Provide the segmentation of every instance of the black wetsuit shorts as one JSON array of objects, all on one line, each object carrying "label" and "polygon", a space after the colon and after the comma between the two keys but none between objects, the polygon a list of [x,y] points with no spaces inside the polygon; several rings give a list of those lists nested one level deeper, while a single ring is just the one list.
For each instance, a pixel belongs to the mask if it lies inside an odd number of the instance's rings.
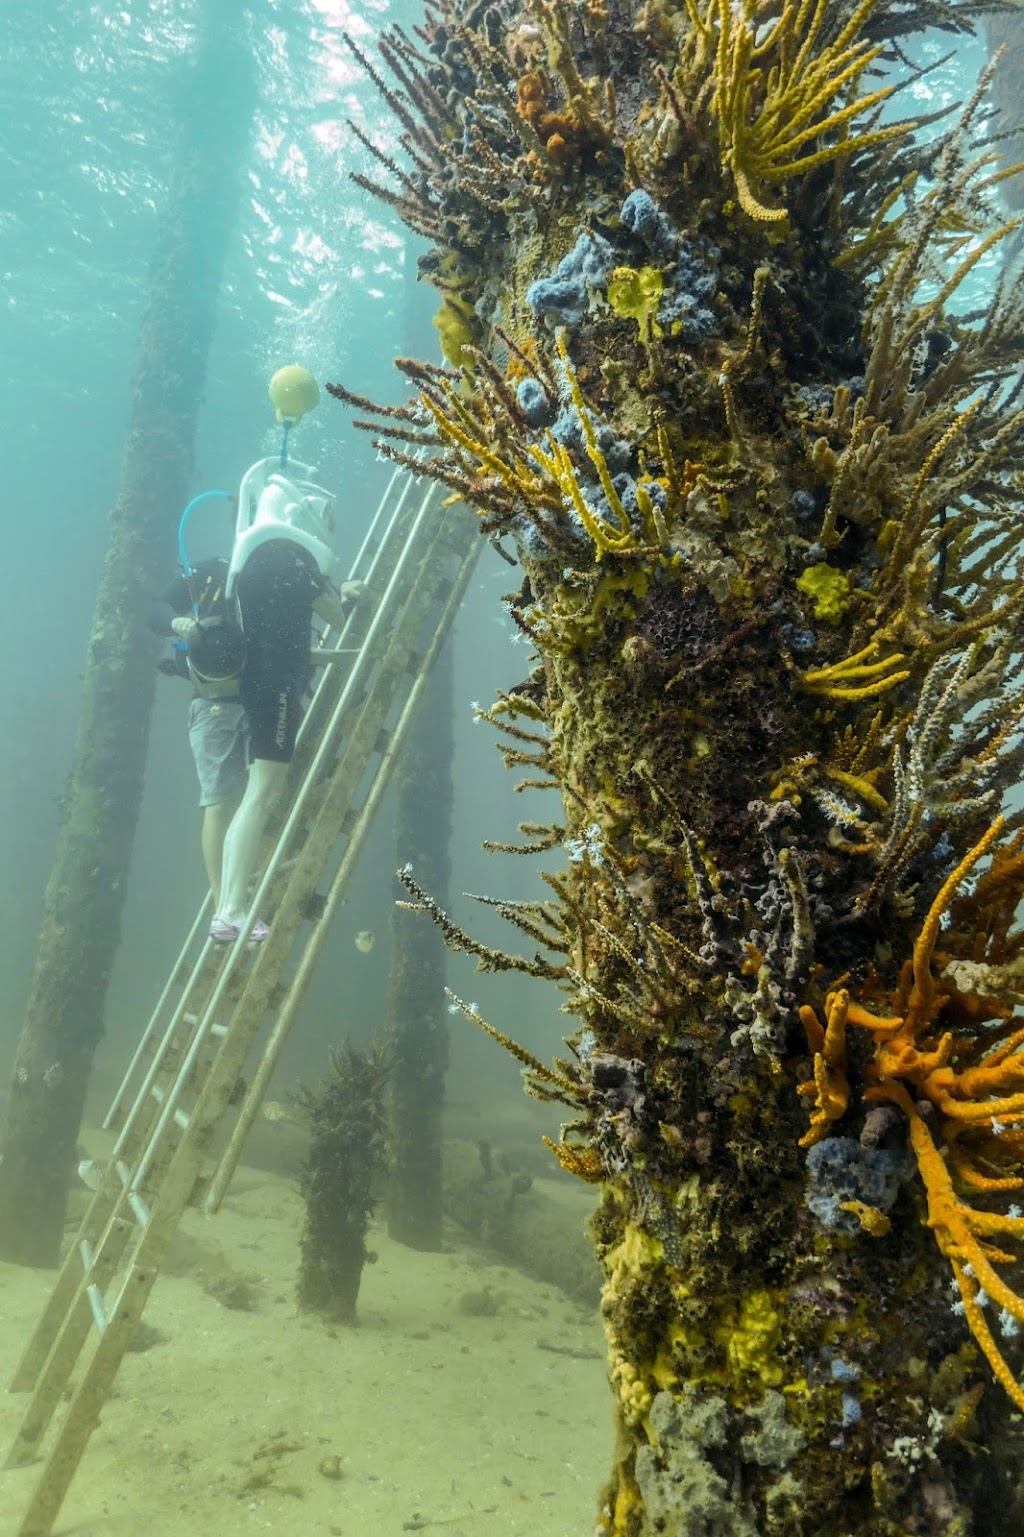
[{"label": "black wetsuit shorts", "polygon": [[249,760],[291,761],[305,694],[311,674],[310,652],[313,605],[322,585],[316,561],[302,547],[281,538],[261,544],[251,553],[235,582],[246,646],[246,660],[240,683],[240,696],[249,720]]}]

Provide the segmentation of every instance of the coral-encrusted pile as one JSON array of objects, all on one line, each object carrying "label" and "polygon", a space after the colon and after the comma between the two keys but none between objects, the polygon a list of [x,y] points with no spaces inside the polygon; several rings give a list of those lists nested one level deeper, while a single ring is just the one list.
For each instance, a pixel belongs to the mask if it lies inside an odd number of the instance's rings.
[{"label": "coral-encrusted pile", "polygon": [[318,1312],[335,1321],[354,1323],[363,1267],[375,1257],[366,1249],[366,1235],[387,1163],[385,1099],[390,1065],[386,1052],[378,1047],[362,1053],[348,1043],[330,1054],[330,1073],[316,1092],[304,1087],[295,1095],[295,1107],[310,1129],[309,1154],[299,1176],[299,1188],[306,1208],[301,1244],[301,1264],[297,1290],[300,1308]]},{"label": "coral-encrusted pile", "polygon": [[1024,762],[1021,662],[1024,289],[1006,273],[990,298],[966,297],[986,264],[998,266],[1020,221],[1002,216],[982,84],[954,118],[922,130],[899,95],[906,33],[931,23],[967,31],[973,6],[837,0],[444,2],[412,38],[394,27],[379,44],[387,77],[364,59],[397,116],[404,160],[374,149],[389,178],[373,188],[432,246],[420,269],[438,287],[445,366],[399,360],[417,396],[383,413],[339,385],[332,392],[362,408],[386,453],[436,477],[479,509],[482,527],[524,570],[509,611],[538,656],[532,675],[485,714],[503,734],[506,759],[561,789],[565,820],[526,828],[524,847],[564,851],[545,902],[496,905],[537,947],[513,956],[474,943],[409,880],[414,897],[487,968],[514,967],[557,981],[579,1026],[551,1067],[516,1048],[534,1091],[575,1108],[555,1150],[566,1169],[603,1187],[594,1233],[606,1271],[604,1310],[620,1436],[598,1532],[841,1537],[1016,1531],[1019,1435],[1003,1391],[1024,1409],[1014,1337],[1024,1309],[1015,1267],[1024,1239],[1024,1034],[1014,1017],[1024,960],[1014,915],[1024,887],[1024,815],[1002,805]]}]

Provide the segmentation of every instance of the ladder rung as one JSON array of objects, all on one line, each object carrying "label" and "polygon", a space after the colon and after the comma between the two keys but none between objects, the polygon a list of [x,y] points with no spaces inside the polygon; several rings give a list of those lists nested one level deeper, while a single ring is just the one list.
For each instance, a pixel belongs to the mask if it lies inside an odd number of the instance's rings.
[{"label": "ladder rung", "polygon": [[[258,892],[273,878],[286,894],[278,913],[288,924],[253,967],[240,967],[240,947],[215,964],[202,940],[207,903],[196,920],[105,1124],[115,1116],[130,1082],[136,1095],[56,1287],[15,1379],[33,1395],[7,1465],[22,1468],[34,1455],[59,1408],[68,1405],[19,1530],[20,1537],[48,1537],[144,1308],[170,1235],[191,1203],[216,1211],[319,955],[331,916],[341,902],[354,864],[435,657],[463,595],[479,548],[461,511],[438,531],[435,488],[412,494],[413,477],[391,507],[392,481],[373,527],[385,529],[364,539],[372,574],[380,554],[382,594],[351,666],[329,669],[348,649],[319,647],[328,678],[307,721],[313,728],[296,762],[305,774]],[[228,1106],[238,1103],[237,1087],[243,1089],[241,1107],[212,1185],[201,1173],[208,1143]],[[242,1073],[268,1013],[276,1015],[248,1091]],[[325,922],[309,926],[301,902],[331,870],[328,895],[314,900]],[[434,584],[444,598],[426,649],[422,644]],[[449,546],[461,559],[458,576],[436,577]],[[70,1378],[92,1330],[96,1334],[73,1392]],[[285,944],[302,947],[293,972]],[[136,1069],[148,1054],[144,1076],[136,1083]],[[429,560],[429,582],[417,580]]]},{"label": "ladder rung", "polygon": [[[209,1028],[211,1034],[220,1037],[226,1036],[228,1027],[224,1024],[214,1023]],[[193,1027],[198,1022],[198,1016],[193,1012],[185,1012],[182,1017],[185,1023]]]},{"label": "ladder rung", "polygon": [[99,1286],[91,1283],[87,1288],[87,1295],[95,1326],[98,1332],[102,1334],[106,1327],[107,1318],[102,1296]]},{"label": "ladder rung", "polygon": [[149,1224],[150,1211],[145,1202],[133,1192],[128,1195],[129,1204],[140,1226],[145,1227]]},{"label": "ladder rung", "polygon": [[[179,1109],[173,1112],[173,1118],[179,1127],[183,1129],[187,1129],[189,1124],[189,1116],[183,1111]],[[159,1086],[155,1084],[151,1086],[150,1092],[159,1103],[163,1104],[166,1099],[166,1092]]]},{"label": "ladder rung", "polygon": [[138,1194],[128,1188],[131,1177],[131,1172],[123,1161],[118,1161],[115,1167],[122,1184],[126,1188],[128,1201],[139,1225],[143,1227],[147,1227],[150,1217],[150,1209]]}]

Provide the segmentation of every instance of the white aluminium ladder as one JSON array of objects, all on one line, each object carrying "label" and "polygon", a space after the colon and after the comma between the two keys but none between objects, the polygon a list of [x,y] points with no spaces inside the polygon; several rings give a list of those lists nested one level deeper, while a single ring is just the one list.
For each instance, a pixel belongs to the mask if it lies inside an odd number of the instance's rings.
[{"label": "white aluminium ladder", "polygon": [[[200,911],[104,1123],[117,1132],[117,1141],[10,1387],[31,1395],[4,1468],[15,1469],[41,1458],[41,1469],[14,1537],[48,1537],[119,1369],[182,1213],[189,1204],[218,1209],[319,955],[438,651],[451,626],[481,545],[471,514],[398,473],[393,479],[351,572],[367,584],[366,598],[317,655],[324,668],[301,730],[281,826],[238,942],[220,947],[205,940],[208,910]],[[269,937],[257,947],[243,939],[258,912],[274,914]],[[0,1507],[7,1505],[0,1477]]]}]

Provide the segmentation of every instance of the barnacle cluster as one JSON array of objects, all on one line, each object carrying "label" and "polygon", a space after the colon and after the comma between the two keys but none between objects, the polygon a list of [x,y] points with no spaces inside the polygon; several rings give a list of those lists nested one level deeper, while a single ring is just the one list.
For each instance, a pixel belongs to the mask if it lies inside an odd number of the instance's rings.
[{"label": "barnacle cluster", "polygon": [[[481,946],[407,881],[452,944],[555,983],[574,1025],[566,1056],[548,1067],[454,1000],[519,1056],[532,1091],[569,1106],[573,1118],[552,1145],[562,1166],[603,1191],[593,1233],[607,1273],[604,1308],[621,1435],[597,1530],[620,1537],[720,1527],[733,1488],[736,1530],[780,1537],[1014,1530],[1013,1467],[1021,1451],[987,1367],[1023,1407],[1012,1328],[997,1346],[979,1289],[1016,1325],[1024,1305],[1008,1271],[1023,1220],[1006,1205],[1024,1174],[1020,1027],[1024,942],[1012,917],[1024,889],[1024,814],[1005,803],[1024,766],[1022,477],[1024,473],[1024,290],[1008,257],[1021,223],[999,203],[1013,169],[991,127],[986,76],[952,115],[915,122],[905,40],[923,25],[967,32],[975,7],[875,0],[590,0],[436,0],[414,36],[392,27],[368,67],[395,111],[404,158],[374,148],[384,179],[372,186],[431,246],[420,272],[438,287],[450,340],[444,365],[398,360],[415,393],[385,411],[336,384],[382,451],[477,507],[483,532],[523,569],[508,612],[536,655],[530,676],[483,714],[502,733],[505,759],[561,793],[561,819],[525,827],[523,849],[563,853],[544,903],[493,903],[537,948],[518,956]],[[985,1480],[969,1452],[976,1420],[993,1452]]]}]

